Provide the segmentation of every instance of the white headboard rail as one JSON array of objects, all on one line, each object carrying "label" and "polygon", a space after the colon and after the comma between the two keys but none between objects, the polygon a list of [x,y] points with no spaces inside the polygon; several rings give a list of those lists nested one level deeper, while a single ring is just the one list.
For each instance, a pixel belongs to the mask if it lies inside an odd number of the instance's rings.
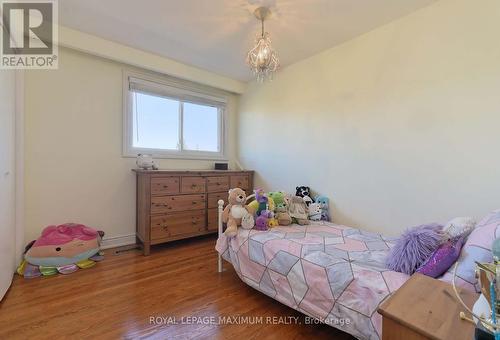
[{"label": "white headboard rail", "polygon": [[[222,235],[223,231],[223,225],[222,218],[224,205],[224,201],[221,199],[222,200],[218,200],[218,237],[219,239]],[[218,271],[220,274],[223,270],[222,263],[222,256],[219,252],[218,255]]]}]

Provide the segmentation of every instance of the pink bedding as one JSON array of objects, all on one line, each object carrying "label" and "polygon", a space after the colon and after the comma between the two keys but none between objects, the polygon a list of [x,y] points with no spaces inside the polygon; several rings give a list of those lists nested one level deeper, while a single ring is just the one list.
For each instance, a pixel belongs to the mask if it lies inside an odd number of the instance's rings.
[{"label": "pink bedding", "polygon": [[376,310],[379,304],[394,292],[408,279],[407,275],[386,269],[385,264],[385,256],[395,240],[378,234],[327,222],[314,222],[307,226],[292,225],[287,227],[279,226],[268,231],[246,230],[240,228],[237,236],[229,239],[223,235],[217,241],[216,249],[225,259],[231,263],[239,276],[245,283],[288,306],[362,339],[379,339],[381,335],[381,317]]}]

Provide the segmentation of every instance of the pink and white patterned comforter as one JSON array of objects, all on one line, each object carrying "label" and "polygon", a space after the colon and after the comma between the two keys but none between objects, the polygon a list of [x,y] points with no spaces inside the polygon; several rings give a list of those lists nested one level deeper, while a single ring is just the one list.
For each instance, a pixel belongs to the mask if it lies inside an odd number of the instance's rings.
[{"label": "pink and white patterned comforter", "polygon": [[376,310],[379,304],[394,292],[409,278],[407,275],[386,269],[385,258],[394,240],[378,234],[327,222],[312,222],[307,226],[292,225],[287,227],[279,226],[268,231],[246,230],[240,228],[237,236],[228,239],[224,234],[217,240],[216,249],[225,259],[231,263],[239,276],[245,283],[288,306],[362,339],[379,339],[381,335],[381,317]]}]

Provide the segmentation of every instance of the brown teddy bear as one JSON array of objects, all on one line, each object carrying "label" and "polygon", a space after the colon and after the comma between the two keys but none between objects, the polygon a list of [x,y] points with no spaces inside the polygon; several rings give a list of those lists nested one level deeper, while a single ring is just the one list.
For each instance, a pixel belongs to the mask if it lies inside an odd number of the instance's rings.
[{"label": "brown teddy bear", "polygon": [[229,190],[228,200],[228,204],[223,211],[222,220],[225,223],[227,223],[227,227],[224,233],[229,237],[235,236],[237,233],[237,227],[241,225],[243,218],[249,214],[251,215],[251,211],[246,204],[246,195],[245,191],[240,188],[234,188]]}]

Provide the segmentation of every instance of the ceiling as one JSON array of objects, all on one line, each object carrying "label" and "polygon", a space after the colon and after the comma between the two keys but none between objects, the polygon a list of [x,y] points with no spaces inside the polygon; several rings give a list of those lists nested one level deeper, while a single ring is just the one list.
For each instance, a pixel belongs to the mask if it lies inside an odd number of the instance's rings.
[{"label": "ceiling", "polygon": [[245,82],[252,79],[252,75],[245,63],[245,57],[260,29],[260,23],[252,14],[254,9],[263,4],[271,8],[272,15],[266,22],[266,30],[270,33],[273,44],[280,57],[282,67],[306,58],[350,39],[432,3],[438,0],[170,0],[59,0],[59,22],[64,26],[166,57],[222,75]]}]

